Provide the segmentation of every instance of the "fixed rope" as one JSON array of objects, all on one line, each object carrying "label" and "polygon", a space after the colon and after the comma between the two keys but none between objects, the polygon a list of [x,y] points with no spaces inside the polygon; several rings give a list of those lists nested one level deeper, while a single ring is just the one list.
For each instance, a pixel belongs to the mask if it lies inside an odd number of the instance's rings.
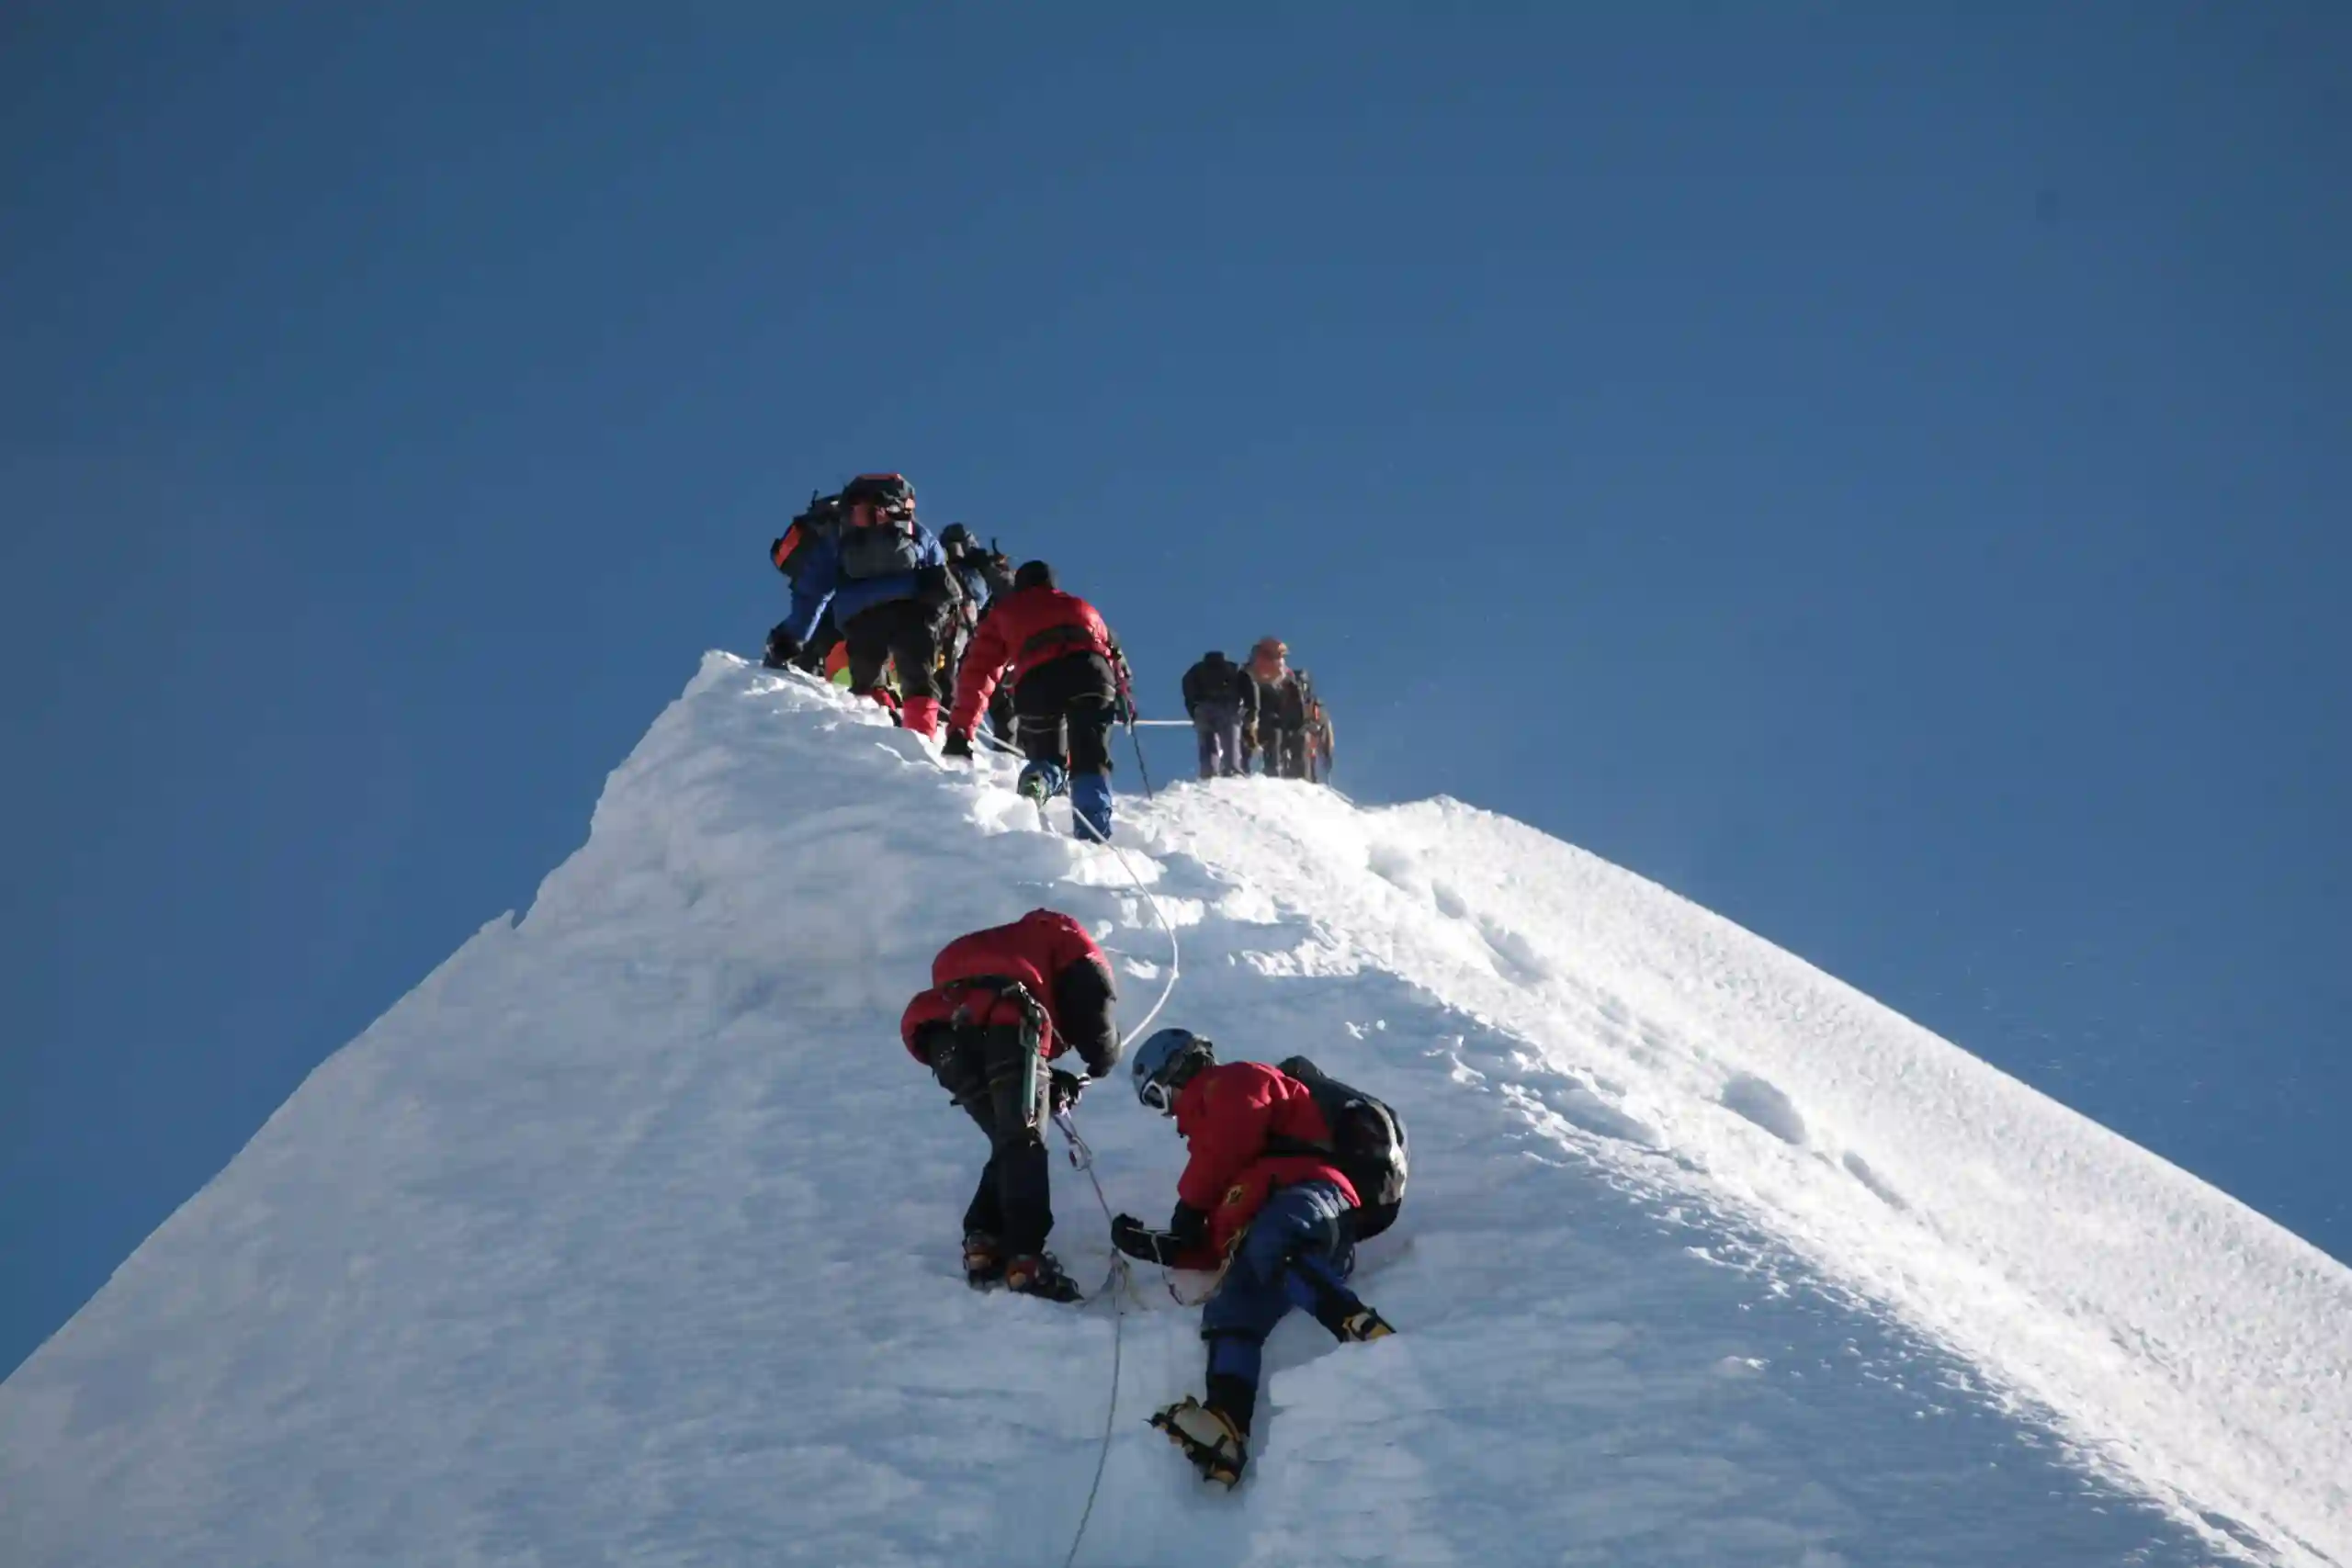
[{"label": "fixed rope", "polygon": [[[1097,1501],[1115,1429],[1116,1409],[1124,1357],[1124,1329],[1128,1296],[1136,1295],[1128,1261],[1114,1246],[1110,1271],[1098,1295],[1110,1293],[1114,1309],[1114,1354],[1110,1393],[1094,1471],[1063,1568],[1073,1568]],[[1181,942],[1162,904],[1121,846],[1095,839],[1114,854],[1168,936],[1170,954],[1166,981],[1151,1010],[1119,1041],[1122,1058],[1162,1012],[1181,976]],[[1054,1111],[1052,1119],[1067,1139],[1071,1164],[1086,1172],[1108,1229],[1114,1216],[1094,1168],[1092,1151],[1080,1133],[1069,1107]],[[989,733],[976,731],[974,737],[997,751],[1015,758],[1023,755],[1018,749]]]},{"label": "fixed rope", "polygon": [[[1071,1544],[1064,1559],[1063,1568],[1073,1568],[1098,1497],[1114,1432],[1118,1390],[1122,1375],[1125,1320],[1127,1298],[1133,1290],[1126,1258],[1114,1247],[1111,1267],[1101,1292],[1111,1293],[1114,1314],[1114,1354],[1110,1392],[1096,1463]],[[1108,1225],[1111,1219],[1111,1208],[1094,1168],[1091,1150],[1077,1129],[1071,1111],[1067,1106],[1055,1113],[1055,1120],[1069,1142],[1071,1163],[1087,1173]]]},{"label": "fixed rope", "polygon": [[[1063,1568],[1073,1568],[1096,1503],[1114,1436],[1123,1356],[1124,1327],[1128,1296],[1135,1292],[1127,1258],[1113,1246],[1111,1271],[1102,1289],[1114,1292],[1114,1356],[1110,1397],[1106,1404],[1104,1426],[1091,1483]],[[1158,1017],[1172,995],[1181,976],[1181,943],[1167,912],[1121,847],[1104,842],[1120,862],[1168,935],[1170,953],[1168,976],[1159,997],[1142,1020],[1120,1040],[1120,1055],[1123,1058]],[[1087,1173],[1108,1228],[1114,1218],[1094,1166],[1092,1152],[1078,1131],[1071,1111],[1066,1106],[1054,1118],[1069,1142],[1070,1161]]]}]

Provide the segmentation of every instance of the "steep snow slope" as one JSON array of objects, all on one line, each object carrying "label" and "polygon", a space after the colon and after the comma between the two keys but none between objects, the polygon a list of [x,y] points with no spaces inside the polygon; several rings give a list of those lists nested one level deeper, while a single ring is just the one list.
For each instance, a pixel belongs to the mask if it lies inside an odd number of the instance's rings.
[{"label": "steep snow slope", "polygon": [[[548,878],[526,919],[495,921],[309,1082],[0,1392],[0,1559],[13,1564],[486,1562],[1062,1562],[1077,1529],[1120,1366],[1109,1458],[1078,1562],[2036,1563],[2352,1562],[2352,1273],[2226,1199],[1702,910],[1521,827],[1449,802],[1363,812],[1311,787],[1243,780],[1124,804],[1127,856],[1040,833],[997,764],[974,779],[832,694],[716,656],[610,782],[587,845]],[[1376,1346],[1338,1348],[1309,1324],[1278,1333],[1256,1469],[1239,1495],[1205,1497],[1141,1416],[1199,1380],[1194,1324],[1146,1269],[1123,1314],[971,1295],[957,1282],[956,1221],[983,1146],[895,1042],[895,1015],[944,937],[1046,902],[1077,912],[1123,954],[1129,1022],[1165,985],[1169,942],[1131,876],[1151,883],[1183,946],[1169,1015],[1244,1056],[1306,1052],[1398,1104],[1415,1131],[1416,1183],[1399,1228],[1367,1247],[1363,1289],[1405,1332]],[[1163,1212],[1182,1152],[1167,1124],[1102,1090],[1080,1110],[1114,1204]],[[1102,1278],[1108,1254],[1091,1190],[1058,1164],[1059,1250],[1082,1280]]]}]

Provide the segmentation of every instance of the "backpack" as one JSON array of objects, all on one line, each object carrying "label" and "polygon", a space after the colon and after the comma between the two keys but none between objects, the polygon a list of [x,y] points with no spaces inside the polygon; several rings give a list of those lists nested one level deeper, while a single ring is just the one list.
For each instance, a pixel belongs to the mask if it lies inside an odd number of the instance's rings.
[{"label": "backpack", "polygon": [[[1277,1069],[1306,1087],[1332,1133],[1329,1149],[1306,1145],[1299,1151],[1329,1154],[1357,1191],[1362,1203],[1356,1214],[1355,1235],[1359,1240],[1381,1234],[1396,1220],[1408,1177],[1408,1143],[1401,1122],[1386,1103],[1327,1076],[1308,1059],[1296,1055],[1277,1065]],[[1278,1137],[1269,1142],[1272,1145],[1296,1142]]]},{"label": "backpack", "polygon": [[846,580],[856,581],[916,570],[922,564],[921,547],[912,519],[884,518],[864,527],[843,525],[839,534],[840,574]]},{"label": "backpack", "polygon": [[820,541],[838,528],[842,514],[838,496],[812,496],[808,509],[794,518],[785,534],[771,543],[771,561],[788,581],[797,582]]}]

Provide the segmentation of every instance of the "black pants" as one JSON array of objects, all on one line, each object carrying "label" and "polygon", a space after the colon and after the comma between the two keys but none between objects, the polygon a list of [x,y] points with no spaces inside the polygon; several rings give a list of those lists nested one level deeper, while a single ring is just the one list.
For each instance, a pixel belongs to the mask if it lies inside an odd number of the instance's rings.
[{"label": "black pants", "polygon": [[[942,1027],[932,1036],[931,1059],[935,1077],[990,1139],[991,1153],[964,1218],[965,1231],[998,1237],[1008,1256],[1041,1253],[1052,1225],[1048,1156],[1042,1133],[1049,1089],[1043,1059],[1033,1055],[1020,1027],[967,1025],[959,1028]],[[1035,1071],[1035,1121],[1023,1118],[1023,1067]]]},{"label": "black pants", "polygon": [[938,660],[943,611],[912,598],[888,601],[870,606],[850,618],[842,627],[847,647],[851,692],[867,694],[877,684],[885,663],[895,660],[901,695],[906,698],[936,698],[938,692],[933,679]]},{"label": "black pants", "polygon": [[1109,661],[1100,654],[1089,652],[1064,655],[1035,667],[1018,682],[1013,699],[1020,750],[1029,761],[1062,762],[1066,728],[1068,768],[1072,774],[1108,773],[1111,770],[1109,739],[1117,689]]},{"label": "black pants", "polygon": [[1261,725],[1261,738],[1266,755],[1265,772],[1270,776],[1300,779],[1308,778],[1306,733],[1304,728],[1291,728]]}]

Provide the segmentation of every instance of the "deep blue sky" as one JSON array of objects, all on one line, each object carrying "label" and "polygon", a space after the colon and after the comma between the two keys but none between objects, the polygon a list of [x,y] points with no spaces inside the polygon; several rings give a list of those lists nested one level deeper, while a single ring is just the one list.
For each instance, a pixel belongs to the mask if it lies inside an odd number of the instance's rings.
[{"label": "deep blue sky", "polygon": [[0,15],[0,503],[9,875],[0,886],[0,1369],[26,1355],[332,1051],[578,844],[601,781],[712,645],[753,650],[782,600],[763,550],[808,490],[875,466],[910,472],[935,525],[959,518],[1057,563],[1121,628],[1159,713],[1198,652],[1283,634],[1334,706],[1344,787],[1374,801],[1446,792],[1537,823],[1718,908],[2349,1257],[2346,1065],[2352,411],[2352,8],[2304,6],[1228,7],[1216,20],[1129,8],[894,10],[808,23],[772,7],[560,9],[12,6]]}]

